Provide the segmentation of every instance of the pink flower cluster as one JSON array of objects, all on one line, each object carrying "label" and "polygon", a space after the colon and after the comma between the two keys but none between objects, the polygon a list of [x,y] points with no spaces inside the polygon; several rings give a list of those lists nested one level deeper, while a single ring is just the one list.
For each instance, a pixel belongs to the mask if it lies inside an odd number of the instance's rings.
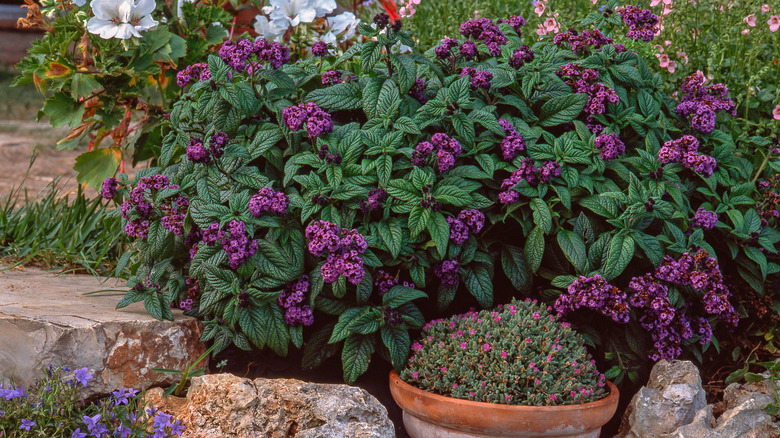
[{"label": "pink flower cluster", "polygon": [[707,155],[698,152],[699,143],[697,139],[690,135],[686,135],[678,139],[665,142],[658,152],[658,158],[661,163],[666,164],[674,162],[678,162],[691,169],[695,172],[707,177],[711,176],[717,167],[717,163],[715,159]]}]

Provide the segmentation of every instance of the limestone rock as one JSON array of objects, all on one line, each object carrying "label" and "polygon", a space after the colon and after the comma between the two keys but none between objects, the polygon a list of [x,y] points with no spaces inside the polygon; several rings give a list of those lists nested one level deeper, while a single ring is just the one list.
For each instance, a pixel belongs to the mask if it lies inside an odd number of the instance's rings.
[{"label": "limestone rock", "polygon": [[75,368],[87,367],[94,376],[87,388],[82,389],[81,395],[86,398],[109,393],[121,387],[143,388],[153,383],[168,384],[178,380],[176,375],[153,372],[150,368],[184,369],[205,351],[205,346],[198,342],[202,332],[202,325],[195,319],[186,317],[179,311],[174,311],[174,321],[158,321],[146,313],[141,302],[119,310],[114,309],[123,294],[82,295],[91,291],[125,288],[124,283],[116,281],[102,283],[94,277],[83,275],[54,275],[37,269],[27,268],[22,271],[7,271],[0,274],[0,380],[10,380],[27,386],[42,375],[42,369],[50,364]]},{"label": "limestone rock", "polygon": [[706,394],[702,387],[701,378],[698,370],[690,361],[678,361],[668,362],[662,359],[653,367],[647,386],[641,388],[633,398],[630,404],[631,413],[628,418],[628,427],[625,436],[631,438],[652,438],[665,436],[673,432],[679,427],[690,423],[698,411],[706,406]]},{"label": "limestone rock", "polygon": [[367,392],[361,388],[340,384],[319,384],[290,379],[247,379],[228,374],[214,374],[194,378],[185,399],[173,397],[162,398],[162,390],[154,389],[147,392],[146,401],[178,418],[186,427],[183,438],[241,438],[260,437],[275,438],[279,437],[314,438],[383,438],[395,436],[393,424],[388,417],[386,408]]}]

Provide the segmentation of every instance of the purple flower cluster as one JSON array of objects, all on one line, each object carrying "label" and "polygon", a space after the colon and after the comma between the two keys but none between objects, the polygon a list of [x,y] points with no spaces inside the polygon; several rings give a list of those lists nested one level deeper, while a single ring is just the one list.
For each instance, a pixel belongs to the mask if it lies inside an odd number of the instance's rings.
[{"label": "purple flower cluster", "polygon": [[[154,192],[165,189],[177,189],[178,185],[170,184],[167,176],[159,174],[141,178],[135,188],[130,191],[128,199],[121,206],[121,216],[128,221],[125,227],[125,233],[131,237],[142,238],[147,237],[151,220],[156,217],[154,206],[148,199],[153,199]],[[178,235],[182,235],[184,228],[183,220],[190,202],[184,195],[179,194],[174,197],[169,197],[162,201],[160,208],[163,217],[161,221],[164,228]]]},{"label": "purple flower cluster", "polygon": [[501,146],[502,153],[504,160],[509,161],[511,160],[526,148],[526,144],[521,134],[516,131],[512,123],[505,119],[499,119],[498,122],[505,132],[506,136],[502,141],[500,146]]},{"label": "purple flower cluster", "polygon": [[360,209],[361,213],[366,214],[372,211],[379,209],[383,204],[388,195],[386,190],[380,187],[371,190],[368,195],[368,199],[361,201],[360,205]]},{"label": "purple flower cluster", "polygon": [[661,163],[666,164],[674,162],[680,163],[696,172],[708,177],[713,174],[717,166],[716,160],[712,157],[698,152],[699,144],[698,140],[694,137],[690,135],[686,135],[678,139],[665,142],[658,152],[658,158]]},{"label": "purple flower cluster", "polygon": [[695,74],[685,78],[681,90],[682,97],[676,108],[677,114],[682,118],[690,118],[691,127],[703,133],[711,133],[715,127],[715,120],[718,112],[723,111],[730,112],[732,116],[736,116],[736,105],[728,96],[728,88],[721,84],[704,85],[706,80],[703,74]]},{"label": "purple flower cluster", "polygon": [[758,212],[761,219],[762,226],[767,226],[769,217],[770,218],[780,219],[780,194],[778,194],[780,187],[780,174],[776,174],[769,179],[770,180],[759,181],[758,184],[759,193],[761,194],[761,199],[756,204],[756,209]]},{"label": "purple flower cluster", "polygon": [[589,114],[586,119],[587,125],[591,132],[598,133],[603,130],[603,126],[595,121],[591,116],[597,114],[603,114],[606,110],[606,104],[611,103],[615,104],[619,102],[619,97],[613,89],[607,88],[604,84],[597,82],[598,76],[598,70],[585,68],[576,63],[571,63],[562,66],[556,73],[564,78],[566,83],[577,93],[583,93],[588,95],[588,100],[584,109],[585,113]]},{"label": "purple flower cluster", "polygon": [[627,5],[620,13],[622,19],[629,29],[626,35],[629,38],[636,41],[642,40],[646,42],[652,41],[658,29],[659,21],[658,17],[648,9],[641,9],[632,5]]},{"label": "purple flower cluster", "polygon": [[[399,279],[391,274],[383,270],[378,270],[378,271],[374,279],[374,286],[378,291],[380,297],[386,293],[393,287],[399,284]],[[403,281],[401,284],[406,287],[414,288],[415,287],[414,283]]]},{"label": "purple flower cluster", "polygon": [[499,194],[499,201],[503,204],[511,204],[519,201],[519,193],[512,190],[515,185],[524,180],[528,182],[530,185],[535,186],[541,183],[548,183],[552,178],[561,176],[561,167],[560,163],[553,161],[547,161],[537,167],[533,158],[524,157],[519,168],[512,172],[509,178],[503,180],[501,186],[503,192]]},{"label": "purple flower cluster", "polygon": [[425,87],[426,86],[425,81],[421,78],[417,78],[409,91],[409,95],[416,100],[421,104],[425,104],[428,100],[424,93]]},{"label": "purple flower cluster", "polygon": [[230,139],[225,132],[220,131],[210,138],[208,147],[204,145],[203,140],[196,137],[191,140],[186,150],[186,155],[189,160],[196,163],[207,163],[214,159],[218,159],[223,155],[225,147],[228,145]]},{"label": "purple flower cluster", "polygon": [[101,189],[100,193],[103,198],[107,199],[111,199],[117,194],[118,180],[112,177],[113,178],[107,178],[102,182]]},{"label": "purple flower cluster", "polygon": [[328,44],[322,41],[318,41],[313,44],[311,48],[312,54],[317,57],[323,57],[327,55],[328,53],[328,48],[329,50]]},{"label": "purple flower cluster", "polygon": [[479,19],[469,20],[460,25],[460,32],[464,37],[482,41],[487,47],[492,56],[499,56],[501,52],[500,46],[507,44],[508,40],[505,35],[493,21],[485,17]]},{"label": "purple flower cluster", "polygon": [[534,60],[535,56],[534,52],[526,45],[521,45],[518,49],[514,50],[510,59],[509,60],[509,65],[514,68],[517,69]]},{"label": "purple flower cluster", "polygon": [[702,208],[699,208],[696,212],[693,219],[693,226],[707,230],[713,229],[717,225],[718,221],[718,217],[717,213],[713,211],[709,211]]},{"label": "purple flower cluster", "polygon": [[237,220],[231,220],[226,226],[227,230],[222,230],[217,222],[212,223],[207,229],[202,232],[202,241],[209,246],[220,243],[227,254],[229,263],[231,269],[237,269],[251,257],[255,254],[258,248],[258,244],[256,240],[252,240],[246,229],[245,223]]},{"label": "purple flower cluster", "polygon": [[282,192],[275,192],[271,187],[264,187],[258,191],[258,193],[252,196],[248,205],[250,213],[255,217],[259,217],[266,213],[270,212],[276,215],[283,215],[287,213],[289,201],[286,195]]},{"label": "purple flower cluster", "polygon": [[297,131],[301,129],[305,122],[307,133],[311,139],[315,138],[333,131],[333,123],[331,115],[326,112],[314,103],[308,103],[304,104],[294,105],[287,108],[283,109],[283,120],[287,127],[293,131]]},{"label": "purple flower cluster", "polygon": [[284,291],[278,298],[278,303],[285,311],[285,322],[291,326],[301,324],[305,326],[309,326],[313,324],[313,313],[311,309],[308,305],[301,305],[305,300],[310,288],[310,283],[308,275],[304,275],[298,280],[287,284]]},{"label": "purple flower cluster", "polygon": [[14,388],[10,383],[6,389],[4,385],[0,384],[0,398],[4,398],[7,402],[16,398],[26,398],[29,396],[25,390],[23,385],[18,388]]},{"label": "purple flower cluster", "polygon": [[470,233],[476,234],[484,227],[485,217],[483,213],[475,209],[470,209],[468,210],[462,210],[457,217],[447,217],[447,221],[450,227],[450,239],[457,244],[463,244],[468,238]]},{"label": "purple flower cluster", "polygon": [[425,166],[427,163],[427,158],[435,149],[438,169],[442,173],[446,172],[454,166],[455,161],[460,155],[462,148],[459,142],[443,133],[437,133],[432,136],[431,142],[424,141],[418,144],[415,150],[412,154],[412,163],[416,166]]},{"label": "purple flower cluster", "polygon": [[632,278],[629,284],[629,290],[632,295],[630,302],[632,306],[638,310],[640,314],[639,321],[643,328],[649,331],[654,344],[654,351],[649,354],[650,359],[656,361],[662,358],[670,360],[679,356],[682,352],[681,343],[691,338],[693,333],[685,328],[691,325],[683,312],[678,312],[671,304],[668,294],[668,287],[656,281],[652,274]]},{"label": "purple flower cluster", "polygon": [[601,134],[596,137],[595,142],[595,147],[600,150],[600,155],[603,161],[609,161],[617,158],[625,152],[625,145],[616,133],[612,133],[610,134]]},{"label": "purple flower cluster", "polygon": [[322,74],[321,81],[323,85],[332,85],[337,84],[342,82],[341,78],[343,74],[341,71],[335,70],[329,70]]},{"label": "purple flower cluster", "polygon": [[290,59],[290,54],[288,48],[277,42],[270,42],[261,38],[253,42],[248,39],[239,40],[238,42],[230,41],[226,41],[220,49],[219,54],[220,58],[233,69],[237,71],[242,72],[247,69],[247,62],[251,55],[255,55],[260,62],[268,62],[273,69],[278,69]]},{"label": "purple flower cluster", "polygon": [[512,15],[508,20],[500,19],[496,21],[499,23],[505,23],[512,27],[515,32],[516,32],[518,36],[522,37],[522,27],[526,25],[526,20],[522,16],[516,15]]},{"label": "purple flower cluster", "polygon": [[185,69],[177,73],[177,85],[182,88],[195,81],[205,81],[211,79],[211,75],[207,63],[197,63],[186,67]]},{"label": "purple flower cluster", "polygon": [[583,308],[599,311],[606,316],[610,317],[613,321],[624,324],[628,322],[630,316],[626,293],[611,285],[598,274],[591,277],[581,276],[568,287],[567,292],[559,296],[554,303],[555,310],[562,316],[570,312]]},{"label": "purple flower cluster", "polygon": [[445,37],[439,45],[435,47],[434,51],[438,59],[444,60],[451,57],[452,50],[458,46],[458,41],[452,38]]},{"label": "purple flower cluster", "polygon": [[470,86],[472,90],[483,89],[487,90],[490,88],[492,79],[493,79],[493,74],[487,71],[479,71],[472,67],[464,67],[461,72],[461,76],[470,78],[471,82]]},{"label": "purple flower cluster", "polygon": [[572,51],[576,54],[581,53],[591,47],[594,49],[601,49],[602,47],[613,43],[613,39],[604,36],[599,29],[587,29],[579,33],[575,29],[571,29],[567,32],[563,32],[556,35],[553,39],[553,43],[559,47],[566,43],[570,45]]},{"label": "purple flower cluster", "polygon": [[436,265],[434,268],[434,274],[441,280],[441,284],[445,287],[457,287],[459,284],[459,264],[457,260],[453,259],[454,260],[445,260],[440,264]]},{"label": "purple flower cluster", "polygon": [[318,220],[308,225],[305,231],[305,236],[309,241],[308,248],[311,255],[322,256],[327,249],[328,254],[326,262],[321,266],[321,273],[325,283],[334,283],[340,275],[344,275],[350,283],[357,284],[362,281],[364,274],[362,254],[367,250],[368,245],[364,237],[356,229],[339,229],[338,225],[326,221]]},{"label": "purple flower cluster", "polygon": [[469,61],[473,60],[477,57],[479,53],[478,48],[475,42],[471,41],[465,41],[460,48],[460,54],[465,60]]}]

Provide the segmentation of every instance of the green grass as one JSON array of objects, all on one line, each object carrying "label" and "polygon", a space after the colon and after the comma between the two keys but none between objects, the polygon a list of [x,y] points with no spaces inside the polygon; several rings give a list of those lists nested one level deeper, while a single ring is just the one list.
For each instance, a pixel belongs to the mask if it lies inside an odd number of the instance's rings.
[{"label": "green grass", "polygon": [[0,257],[7,265],[33,265],[48,269],[59,268],[65,271],[79,271],[104,276],[112,275],[119,257],[129,245],[129,240],[121,228],[121,219],[109,214],[115,208],[102,198],[89,199],[80,186],[74,197],[70,195],[62,196],[56,180],[40,194],[32,197],[24,190],[18,187],[5,199],[0,201]]},{"label": "green grass", "polygon": [[39,92],[33,84],[27,84],[16,87],[11,86],[12,81],[17,74],[15,70],[0,69],[0,119],[29,120],[35,120],[38,111],[42,106],[45,97]]}]

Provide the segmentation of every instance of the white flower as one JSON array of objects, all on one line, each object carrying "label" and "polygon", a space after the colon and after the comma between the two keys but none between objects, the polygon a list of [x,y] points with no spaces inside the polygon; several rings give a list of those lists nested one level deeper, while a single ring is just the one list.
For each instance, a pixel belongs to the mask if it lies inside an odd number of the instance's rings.
[{"label": "white flower", "polygon": [[317,11],[315,6],[316,0],[269,0],[270,6],[263,7],[263,12],[270,16],[271,21],[287,20],[289,26],[296,26],[301,23],[311,23],[317,16]]},{"label": "white flower", "polygon": [[95,15],[87,22],[87,28],[90,33],[96,34],[105,39],[116,38],[127,39],[132,36],[141,37],[140,32],[154,28],[159,23],[150,16],[156,6],[154,0],[140,0],[136,1],[130,0],[92,0],[90,5]]},{"label": "white flower", "polygon": [[73,0],[76,5],[80,7],[86,4],[86,0]]},{"label": "white flower", "polygon": [[337,5],[335,0],[315,0],[315,5],[316,17],[323,17],[328,14],[332,12],[336,9]]},{"label": "white flower", "polygon": [[275,20],[269,20],[265,15],[257,15],[254,27],[255,31],[262,37],[270,41],[274,40],[281,42],[283,36],[289,27],[289,22],[283,19]]},{"label": "white flower", "polygon": [[[330,33],[335,35],[344,34],[340,37],[342,42],[351,38],[355,35],[356,28],[360,21],[352,12],[344,12],[344,13],[331,17],[326,18],[327,24],[330,29]],[[332,41],[325,41],[330,43]]]}]

